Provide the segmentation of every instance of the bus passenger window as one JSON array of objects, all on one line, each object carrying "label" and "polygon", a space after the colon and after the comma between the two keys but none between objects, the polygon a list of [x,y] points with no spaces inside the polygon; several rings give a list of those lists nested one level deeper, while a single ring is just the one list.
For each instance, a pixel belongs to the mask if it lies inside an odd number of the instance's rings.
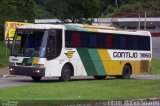
[{"label": "bus passenger window", "polygon": [[81,38],[81,46],[83,47],[87,47],[85,48],[89,47],[89,35],[86,33],[82,33]]},{"label": "bus passenger window", "polygon": [[76,32],[73,32],[72,35],[72,46],[75,47],[79,47],[80,45],[80,33]]},{"label": "bus passenger window", "polygon": [[105,48],[105,36],[103,35],[99,35],[98,38],[98,48]]},{"label": "bus passenger window", "polygon": [[96,48],[97,46],[97,39],[96,34],[91,34],[89,38],[89,47],[92,48]]},{"label": "bus passenger window", "polygon": [[126,37],[124,36],[120,36],[120,49],[125,49],[126,47]]},{"label": "bus passenger window", "polygon": [[65,31],[66,36],[65,37],[65,47],[71,47],[71,38],[72,37],[71,33],[72,35],[71,31]]},{"label": "bus passenger window", "polygon": [[112,36],[111,35],[107,35],[106,37],[105,35],[105,47],[108,48],[112,48]]}]

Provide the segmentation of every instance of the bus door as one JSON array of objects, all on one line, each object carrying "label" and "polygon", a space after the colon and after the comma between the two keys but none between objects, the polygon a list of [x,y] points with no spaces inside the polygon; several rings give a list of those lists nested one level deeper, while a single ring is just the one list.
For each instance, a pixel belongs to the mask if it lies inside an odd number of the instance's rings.
[{"label": "bus door", "polygon": [[48,76],[59,76],[61,75],[61,71],[58,70],[61,70],[58,63],[59,63],[59,60],[55,58],[58,58],[58,55],[59,57],[62,49],[62,30],[57,30],[57,29],[55,30],[48,30],[48,35],[46,49],[46,56],[47,60],[46,63],[47,61],[46,66],[46,71],[45,75]]}]

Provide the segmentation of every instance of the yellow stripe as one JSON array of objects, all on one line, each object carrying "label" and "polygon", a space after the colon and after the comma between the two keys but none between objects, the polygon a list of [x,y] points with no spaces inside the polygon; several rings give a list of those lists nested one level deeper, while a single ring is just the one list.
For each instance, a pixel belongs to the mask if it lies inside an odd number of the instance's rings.
[{"label": "yellow stripe", "polygon": [[87,28],[87,31],[92,32],[98,32],[98,29]]},{"label": "yellow stripe", "polygon": [[109,66],[108,65],[110,64],[106,63],[111,60],[111,59],[107,50],[100,49],[96,50],[98,51],[100,57],[103,64],[103,66],[107,74],[108,74]]},{"label": "yellow stripe", "polygon": [[107,75],[122,75],[122,65],[120,65],[120,61],[111,60],[111,59],[107,50],[98,49],[98,52],[103,64],[103,66],[105,69]]},{"label": "yellow stripe", "polygon": [[33,64],[38,64],[38,63],[40,59],[38,58],[34,58],[33,61],[32,65]]}]

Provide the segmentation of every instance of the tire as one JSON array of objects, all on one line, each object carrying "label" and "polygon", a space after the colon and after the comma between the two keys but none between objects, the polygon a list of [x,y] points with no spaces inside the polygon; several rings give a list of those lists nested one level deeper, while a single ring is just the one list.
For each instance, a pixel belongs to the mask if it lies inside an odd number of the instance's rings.
[{"label": "tire", "polygon": [[62,71],[60,79],[61,81],[65,81],[65,82],[70,80],[71,74],[71,67],[68,65],[64,65],[62,69]]},{"label": "tire", "polygon": [[130,79],[131,73],[132,71],[130,66],[129,65],[125,65],[123,69],[122,76],[123,79]]},{"label": "tire", "polygon": [[35,76],[37,77],[33,76],[32,77],[33,81],[40,81],[42,77],[39,77]]},{"label": "tire", "polygon": [[107,77],[105,76],[94,76],[94,78],[99,80],[103,80]]},{"label": "tire", "polygon": [[121,75],[115,76],[117,79],[123,79],[123,76]]}]

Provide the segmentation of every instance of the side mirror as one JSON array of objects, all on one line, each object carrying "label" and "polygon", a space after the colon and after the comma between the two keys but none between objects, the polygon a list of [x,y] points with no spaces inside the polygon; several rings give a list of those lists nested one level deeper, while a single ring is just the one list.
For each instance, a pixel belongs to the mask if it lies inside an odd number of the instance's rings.
[{"label": "side mirror", "polygon": [[6,43],[7,47],[7,48],[11,49],[12,47],[12,45],[13,41],[9,40],[5,42],[8,42]]}]

